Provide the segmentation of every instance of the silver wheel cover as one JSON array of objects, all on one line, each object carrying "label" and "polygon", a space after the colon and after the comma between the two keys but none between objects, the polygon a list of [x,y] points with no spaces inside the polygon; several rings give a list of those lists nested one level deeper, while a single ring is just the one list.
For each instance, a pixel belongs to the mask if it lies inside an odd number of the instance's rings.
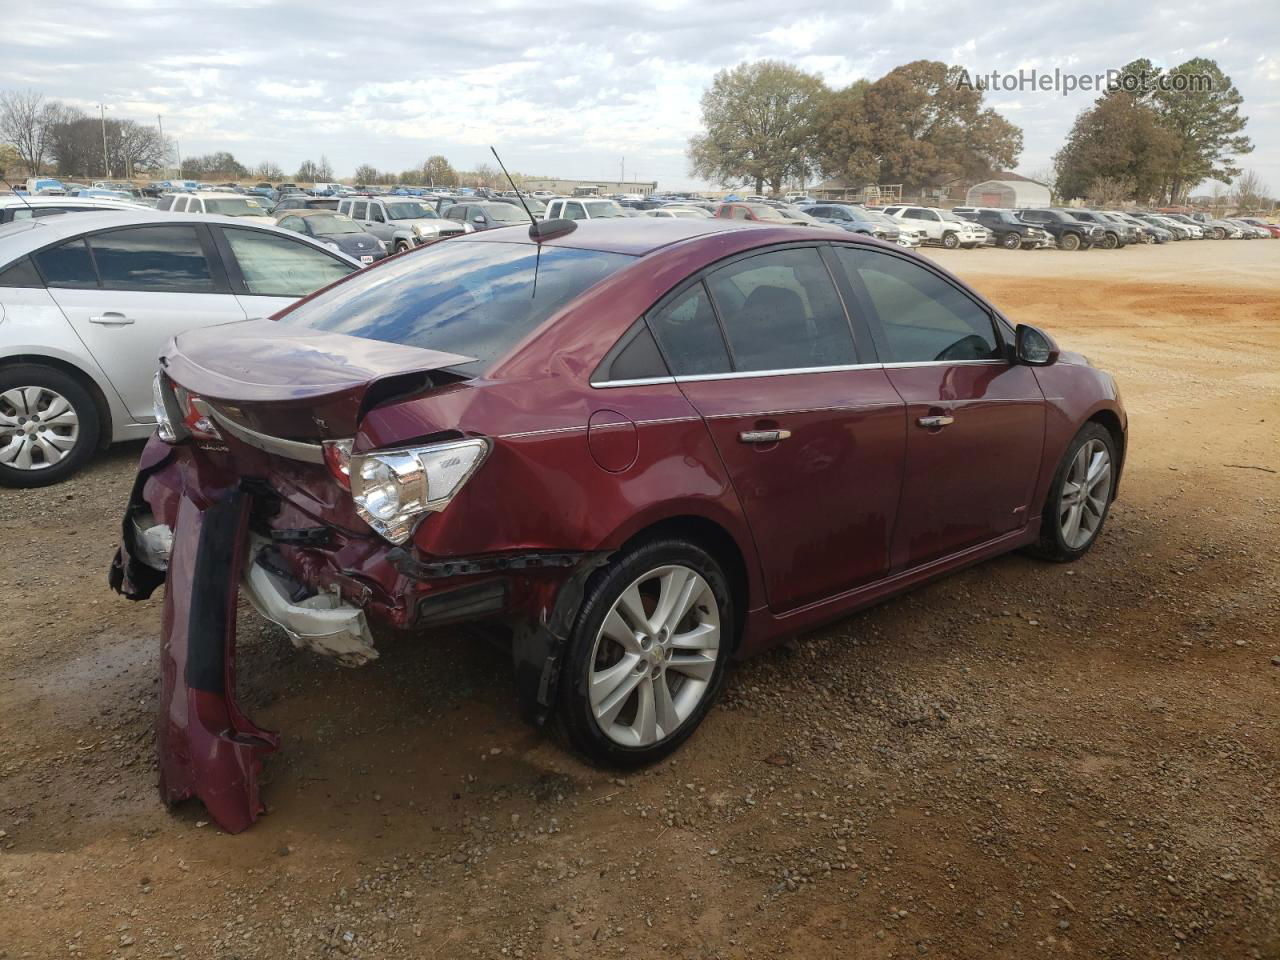
[{"label": "silver wheel cover", "polygon": [[0,394],[0,464],[23,471],[37,471],[54,466],[70,454],[78,441],[79,423],[77,414],[68,400],[50,388],[37,386],[13,387]]},{"label": "silver wheel cover", "polygon": [[627,587],[610,608],[596,636],[588,665],[588,692],[591,712],[600,731],[613,742],[626,747],[649,747],[669,737],[681,727],[705,697],[716,668],[721,638],[720,608],[710,584],[696,571],[681,565],[663,565],[640,576]]},{"label": "silver wheel cover", "polygon": [[1089,543],[1098,532],[1106,509],[1111,489],[1111,459],[1105,443],[1097,439],[1092,439],[1083,444],[1073,459],[1064,479],[1059,508],[1059,519],[1061,535],[1067,546],[1074,550],[1080,549]]}]

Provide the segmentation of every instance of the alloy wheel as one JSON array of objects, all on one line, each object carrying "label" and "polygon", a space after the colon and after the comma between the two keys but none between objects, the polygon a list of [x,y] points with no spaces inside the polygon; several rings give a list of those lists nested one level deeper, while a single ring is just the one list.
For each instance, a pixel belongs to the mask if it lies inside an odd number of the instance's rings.
[{"label": "alloy wheel", "polygon": [[1080,550],[1089,543],[1099,530],[1105,513],[1111,489],[1111,457],[1105,444],[1097,438],[1089,440],[1081,446],[1073,460],[1063,483],[1059,509],[1059,524],[1063,541],[1071,550]]},{"label": "alloy wheel", "polygon": [[638,577],[615,600],[597,633],[589,662],[588,691],[591,713],[600,731],[611,741],[626,747],[649,747],[673,735],[694,712],[708,692],[717,667],[721,636],[720,610],[714,591],[701,574],[683,565],[663,565]]},{"label": "alloy wheel", "polygon": [[72,404],[62,395],[48,387],[25,386],[11,388],[0,394],[0,463],[18,470],[35,471],[52,467],[69,455],[78,441],[80,428],[79,418]]}]

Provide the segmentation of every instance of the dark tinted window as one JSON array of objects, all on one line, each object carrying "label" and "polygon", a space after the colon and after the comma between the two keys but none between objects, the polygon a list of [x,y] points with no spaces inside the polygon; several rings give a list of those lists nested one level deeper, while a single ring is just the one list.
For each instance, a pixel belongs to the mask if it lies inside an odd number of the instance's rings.
[{"label": "dark tinted window", "polygon": [[567,248],[543,247],[539,261],[537,248],[531,244],[463,242],[449,241],[359,275],[283,317],[281,323],[456,353],[477,359],[460,367],[462,372],[479,373],[553,313],[599,281],[635,261],[631,256]]},{"label": "dark tinted window", "polygon": [[194,226],[173,225],[120,230],[94,235],[89,239],[104,289],[192,292],[214,292],[212,273]]},{"label": "dark tinted window", "polygon": [[0,287],[41,287],[45,285],[28,257],[24,257],[0,271]]},{"label": "dark tinted window", "polygon": [[817,250],[809,248],[768,252],[732,263],[709,276],[707,283],[728,337],[735,370],[752,371],[803,368],[855,363],[855,351],[850,327],[835,286]]},{"label": "dark tinted window", "polygon": [[898,257],[876,251],[840,246],[835,253],[856,286],[861,282],[875,309],[889,354],[884,361],[897,363],[941,361],[985,360],[999,357],[999,349],[990,314],[953,284],[921,266]]},{"label": "dark tinted window", "polygon": [[710,299],[703,284],[697,283],[671,301],[660,310],[649,314],[648,322],[664,353],[673,375],[696,375],[731,372],[731,364]]},{"label": "dark tinted window", "polygon": [[175,198],[170,195],[168,196],[162,196],[158,201],[156,209],[161,210],[170,210],[173,206]]},{"label": "dark tinted window", "polygon": [[82,239],[76,239],[52,248],[47,249],[34,255],[35,260],[43,277],[49,285],[65,287],[94,287],[98,285],[97,278],[86,242]]},{"label": "dark tinted window", "polygon": [[626,345],[614,355],[611,361],[593,378],[593,382],[645,379],[668,376],[668,371],[649,328],[642,323],[634,331]]}]

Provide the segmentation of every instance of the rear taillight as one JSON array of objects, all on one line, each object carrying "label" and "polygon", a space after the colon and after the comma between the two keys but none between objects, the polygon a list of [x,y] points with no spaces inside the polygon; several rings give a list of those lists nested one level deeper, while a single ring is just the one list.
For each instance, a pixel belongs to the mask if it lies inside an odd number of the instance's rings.
[{"label": "rear taillight", "polygon": [[322,446],[325,463],[338,484],[347,490],[351,490],[350,473],[350,466],[352,446],[352,440],[329,440],[323,442]]},{"label": "rear taillight", "polygon": [[176,387],[176,392],[183,415],[183,424],[193,438],[197,439],[216,440],[222,440],[221,434],[206,411],[203,402],[199,396],[180,387]]}]

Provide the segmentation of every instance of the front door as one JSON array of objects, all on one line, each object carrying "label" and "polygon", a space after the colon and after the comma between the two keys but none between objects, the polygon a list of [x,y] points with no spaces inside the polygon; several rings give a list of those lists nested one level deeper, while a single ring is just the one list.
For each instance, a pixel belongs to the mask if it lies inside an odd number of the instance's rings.
[{"label": "front door", "polygon": [[1012,363],[990,311],[949,279],[908,258],[880,250],[842,246],[835,252],[867,317],[889,380],[907,405],[907,457],[891,559],[894,570],[921,565],[1021,528],[1038,511],[1030,500],[1040,469],[1045,425],[1045,401],[1031,367]]},{"label": "front door", "polygon": [[225,277],[212,269],[201,229],[189,223],[122,228],[90,235],[87,239],[76,239],[35,255],[48,284],[49,292],[106,375],[135,421],[153,421],[152,384],[160,353],[171,338],[189,328],[246,319],[245,314],[227,286]]},{"label": "front door", "polygon": [[769,606],[778,613],[824,599],[885,575],[901,476],[905,428],[902,402],[877,364],[862,366],[844,307],[818,247],[788,247],[737,259],[684,290],[648,318],[686,397],[704,418],[744,510],[761,560]]}]

